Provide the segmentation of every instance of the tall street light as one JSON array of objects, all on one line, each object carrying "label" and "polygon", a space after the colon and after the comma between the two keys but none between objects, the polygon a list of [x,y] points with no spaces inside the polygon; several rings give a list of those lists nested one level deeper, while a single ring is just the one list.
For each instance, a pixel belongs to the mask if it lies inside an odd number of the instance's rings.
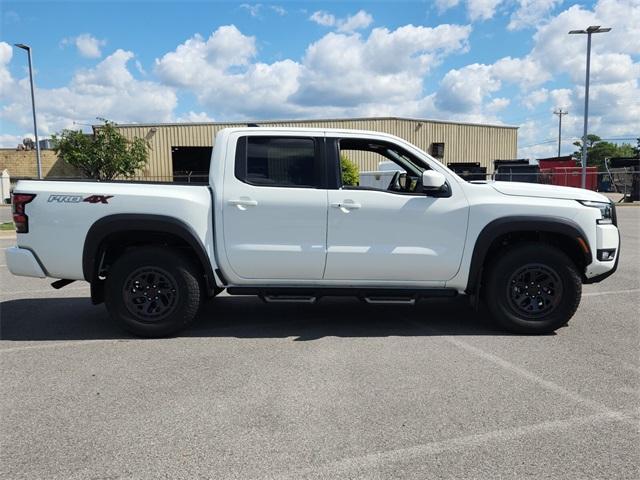
[{"label": "tall street light", "polygon": [[15,44],[15,46],[21,49],[26,50],[28,55],[29,71],[30,82],[31,92],[32,106],[34,129],[35,142],[37,159],[37,171],[38,179],[42,179],[42,172],[41,155],[39,142],[38,135],[36,113],[35,98],[32,63],[31,47],[27,45],[23,44]]},{"label": "tall street light", "polygon": [[586,188],[587,149],[588,112],[589,90],[590,64],[591,42],[591,35],[595,33],[602,33],[609,32],[612,28],[602,28],[599,26],[590,26],[585,30],[573,30],[567,33],[572,34],[587,34],[587,52],[586,69],[585,92],[584,123],[582,146],[582,170],[581,185],[583,189]]}]

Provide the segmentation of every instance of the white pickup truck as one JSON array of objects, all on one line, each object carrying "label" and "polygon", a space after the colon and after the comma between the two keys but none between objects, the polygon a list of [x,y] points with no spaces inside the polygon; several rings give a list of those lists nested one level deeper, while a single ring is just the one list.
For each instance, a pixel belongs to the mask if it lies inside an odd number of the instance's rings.
[{"label": "white pickup truck", "polygon": [[[620,245],[614,205],[604,196],[587,190],[536,184],[499,182],[466,182],[426,153],[400,138],[381,133],[351,130],[247,127],[225,129],[218,133],[212,155],[208,186],[148,183],[73,181],[18,181],[13,197],[14,219],[17,229],[17,246],[6,249],[8,267],[14,275],[61,279],[51,284],[57,289],[75,280],[89,281],[93,303],[105,302],[111,316],[136,335],[167,336],[185,327],[195,318],[203,300],[225,290],[232,295],[257,295],[269,302],[312,302],[323,296],[352,295],[371,303],[415,303],[419,298],[469,295],[474,305],[484,300],[493,317],[509,330],[526,333],[548,333],[567,323],[580,303],[582,284],[601,281],[616,271]],[[395,163],[399,168],[384,188],[342,185],[341,164],[342,155],[375,157]]]}]

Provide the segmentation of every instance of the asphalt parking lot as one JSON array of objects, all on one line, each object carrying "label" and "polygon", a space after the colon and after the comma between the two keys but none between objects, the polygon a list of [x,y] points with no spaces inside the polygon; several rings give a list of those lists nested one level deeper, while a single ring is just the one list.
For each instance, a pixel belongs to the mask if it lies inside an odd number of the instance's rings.
[{"label": "asphalt parking lot", "polygon": [[[253,298],[221,296],[206,306],[199,323],[176,339],[138,340],[115,328],[102,306],[91,306],[86,285],[75,283],[58,292],[49,287],[49,281],[11,277],[0,255],[1,302],[0,476],[7,479],[228,478],[354,479],[497,478],[638,478],[640,463],[640,207],[619,208],[623,250],[618,273],[601,284],[585,286],[581,306],[569,325],[550,336],[515,336],[496,330],[484,313],[476,313],[463,302],[424,301],[415,307],[371,306],[347,299],[326,299],[315,305],[266,305]],[[12,239],[2,239],[0,249],[15,243]]]}]

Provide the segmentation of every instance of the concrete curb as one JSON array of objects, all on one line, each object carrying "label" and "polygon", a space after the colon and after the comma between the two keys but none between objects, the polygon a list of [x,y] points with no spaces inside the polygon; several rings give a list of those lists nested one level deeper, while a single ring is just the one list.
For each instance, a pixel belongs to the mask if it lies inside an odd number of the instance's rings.
[{"label": "concrete curb", "polygon": [[17,234],[16,233],[15,231],[0,231],[0,239],[4,240],[5,239],[16,239]]}]

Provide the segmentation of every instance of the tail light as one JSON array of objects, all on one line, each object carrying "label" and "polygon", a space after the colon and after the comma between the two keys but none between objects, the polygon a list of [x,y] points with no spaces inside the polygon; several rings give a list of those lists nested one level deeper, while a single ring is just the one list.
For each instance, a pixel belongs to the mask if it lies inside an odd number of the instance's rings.
[{"label": "tail light", "polygon": [[29,229],[28,221],[28,217],[25,212],[25,206],[33,200],[36,196],[35,194],[29,194],[15,193],[12,197],[13,219],[17,233],[28,233]]}]

